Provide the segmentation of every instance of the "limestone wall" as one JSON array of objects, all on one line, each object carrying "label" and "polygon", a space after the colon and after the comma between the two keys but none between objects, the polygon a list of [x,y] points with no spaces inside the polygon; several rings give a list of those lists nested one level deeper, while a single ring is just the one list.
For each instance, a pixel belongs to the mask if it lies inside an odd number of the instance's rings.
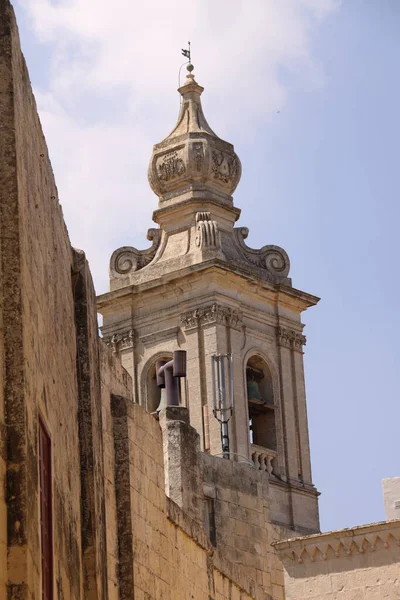
[{"label": "limestone wall", "polygon": [[18,35],[12,10],[8,2],[1,0],[0,5],[1,48],[0,55],[0,194],[1,282],[3,299],[2,312],[5,368],[3,382],[7,428],[7,501],[8,585],[13,594],[24,599],[29,590],[38,597],[40,585],[40,557],[38,503],[37,437],[38,409],[42,412],[53,439],[54,475],[53,502],[57,516],[54,535],[54,552],[61,559],[71,556],[69,560],[56,560],[56,579],[65,580],[70,598],[79,598],[81,594],[82,568],[80,552],[80,494],[78,434],[72,415],[77,413],[76,348],[71,273],[73,257],[41,128],[24,60],[20,51]]},{"label": "limestone wall", "polygon": [[276,544],[277,551],[283,561],[285,572],[285,587],[287,600],[338,600],[398,600],[400,593],[399,563],[400,559],[400,520],[364,526],[280,542]]},{"label": "limestone wall", "polygon": [[[111,407],[104,406],[103,411],[108,429],[111,418],[114,443],[114,458],[106,462],[105,478],[115,482],[116,500],[114,504],[107,502],[107,522],[109,527],[113,523],[117,530],[109,535],[119,539],[115,546],[119,559],[119,598],[131,598],[133,587],[135,600],[150,599],[179,600],[196,599],[235,600],[251,598],[264,599],[270,598],[266,590],[243,571],[238,564],[227,559],[223,543],[215,548],[211,543],[202,524],[196,519],[188,516],[185,511],[165,495],[164,459],[162,434],[159,423],[141,407],[118,396],[112,396]],[[113,596],[110,591],[110,598],[117,597],[117,591]]]},{"label": "limestone wall", "polygon": [[[38,419],[40,412],[50,433],[52,445],[53,579],[55,597],[61,599],[106,598],[107,579],[102,422],[100,394],[100,371],[95,294],[85,255],[71,248],[59,201],[49,158],[19,41],[13,12],[9,0],[0,0],[0,284],[1,288],[0,349],[0,598],[41,599],[41,558],[39,492]],[[103,388],[130,396],[131,384],[128,375],[121,389],[121,374],[111,358],[111,364],[103,359]]]},{"label": "limestone wall", "polygon": [[237,564],[240,574],[260,584],[275,600],[284,599],[284,582],[282,565],[270,544],[279,537],[277,531],[270,523],[270,503],[268,474],[257,470],[245,463],[238,463],[209,455],[203,454],[205,491],[208,497],[214,499],[217,544],[225,558]]}]

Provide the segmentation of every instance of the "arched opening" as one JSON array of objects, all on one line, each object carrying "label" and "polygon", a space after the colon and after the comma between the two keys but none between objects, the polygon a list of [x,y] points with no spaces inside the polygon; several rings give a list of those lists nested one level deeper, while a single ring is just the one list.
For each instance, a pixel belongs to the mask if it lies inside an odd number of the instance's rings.
[{"label": "arched opening", "polygon": [[275,407],[272,376],[269,368],[266,362],[258,355],[254,355],[248,359],[246,366],[246,372],[247,394],[249,418],[249,429],[250,443],[275,451],[277,447],[275,416]]},{"label": "arched opening", "polygon": [[157,386],[156,375],[156,363],[159,361],[169,361],[172,357],[172,355],[167,355],[157,356],[148,369],[146,378],[145,387],[146,409],[149,413],[155,413],[159,407],[162,397],[165,397],[165,389],[162,389]]}]

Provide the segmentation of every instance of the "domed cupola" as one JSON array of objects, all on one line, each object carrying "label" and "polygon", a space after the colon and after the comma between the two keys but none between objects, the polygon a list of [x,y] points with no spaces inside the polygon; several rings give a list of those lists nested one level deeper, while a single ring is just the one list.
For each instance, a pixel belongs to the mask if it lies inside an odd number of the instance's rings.
[{"label": "domed cupola", "polygon": [[161,207],[191,199],[198,200],[212,200],[232,206],[232,195],[239,182],[241,174],[241,164],[232,144],[220,139],[209,126],[203,112],[200,97],[204,89],[195,80],[193,74],[189,73],[183,86],[178,90],[183,98],[177,124],[168,137],[154,146],[149,166],[148,177],[151,188],[159,197]]}]

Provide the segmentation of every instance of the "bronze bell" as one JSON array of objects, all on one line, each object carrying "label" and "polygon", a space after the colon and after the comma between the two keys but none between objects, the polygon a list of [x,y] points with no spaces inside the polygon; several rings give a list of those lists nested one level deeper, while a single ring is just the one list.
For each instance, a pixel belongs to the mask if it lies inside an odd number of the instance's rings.
[{"label": "bronze bell", "polygon": [[258,384],[256,380],[252,379],[247,379],[247,396],[249,401],[250,399],[257,400],[262,400],[262,397],[260,393]]}]

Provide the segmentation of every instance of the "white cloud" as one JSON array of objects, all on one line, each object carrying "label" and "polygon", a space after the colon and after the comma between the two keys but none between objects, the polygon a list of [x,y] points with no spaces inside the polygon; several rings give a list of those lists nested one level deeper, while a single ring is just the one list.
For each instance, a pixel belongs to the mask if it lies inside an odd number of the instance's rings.
[{"label": "white cloud", "polygon": [[73,244],[86,249],[99,291],[104,291],[107,282],[106,267],[111,252],[119,245],[135,243],[151,223],[151,212],[156,206],[157,200],[148,187],[146,175],[152,144],[160,140],[172,129],[178,108],[177,80],[181,49],[191,39],[197,80],[206,87],[206,115],[212,127],[227,140],[243,139],[247,127],[251,131],[284,106],[290,92],[281,81],[280,70],[284,69],[311,86],[320,86],[322,77],[320,66],[312,52],[313,37],[318,24],[337,8],[337,0],[189,0],[185,4],[177,0],[145,2],[134,0],[64,0],[18,0],[31,20],[33,31],[40,43],[46,44],[52,58],[49,90],[36,90],[37,101],[54,166],[61,199]]}]

